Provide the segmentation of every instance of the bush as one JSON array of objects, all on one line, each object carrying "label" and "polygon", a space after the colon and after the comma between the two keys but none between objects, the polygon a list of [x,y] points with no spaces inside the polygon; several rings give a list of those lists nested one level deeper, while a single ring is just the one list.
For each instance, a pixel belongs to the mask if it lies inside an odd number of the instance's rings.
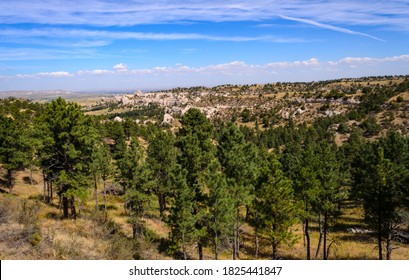
[{"label": "bush", "polygon": [[39,232],[35,232],[31,235],[30,240],[30,244],[33,246],[38,246],[42,239],[42,237]]},{"label": "bush", "polygon": [[342,134],[350,132],[349,131],[349,126],[344,122],[340,123],[340,124],[337,131]]},{"label": "bush", "polygon": [[372,136],[376,135],[380,132],[381,128],[381,127],[377,122],[375,118],[371,116],[370,116],[361,124],[361,128],[363,128],[367,136]]},{"label": "bush", "polygon": [[404,101],[404,98],[402,96],[398,96],[396,100],[399,104],[400,103]]}]

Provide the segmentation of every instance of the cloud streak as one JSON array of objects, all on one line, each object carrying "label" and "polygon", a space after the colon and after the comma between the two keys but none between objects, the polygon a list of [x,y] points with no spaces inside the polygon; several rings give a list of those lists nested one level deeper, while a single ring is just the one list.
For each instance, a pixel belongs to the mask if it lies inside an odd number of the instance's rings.
[{"label": "cloud streak", "polygon": [[363,36],[374,39],[379,41],[386,42],[386,41],[377,37],[364,33],[353,31],[349,29],[343,28],[338,27],[330,25],[317,22],[312,20],[299,18],[291,17],[280,15],[279,16],[280,18],[292,21],[300,22],[315,26],[322,28],[344,33]]},{"label": "cloud streak", "polygon": [[271,36],[255,36],[251,37],[247,36],[218,36],[194,33],[161,33],[145,32],[105,31],[85,29],[74,29],[52,28],[44,28],[40,29],[30,29],[23,32],[18,29],[8,29],[0,30],[0,37],[9,38],[21,37],[30,38],[69,38],[73,39],[84,38],[92,38],[94,41],[79,41],[78,46],[87,46],[87,44],[92,47],[107,44],[106,40],[110,39],[115,40],[149,40],[156,41],[179,40],[201,40],[216,41],[239,42],[262,41],[280,43],[287,43],[302,42],[306,40],[298,38],[290,38]]},{"label": "cloud streak", "polygon": [[272,19],[280,15],[296,18],[308,19],[317,22],[333,25],[339,24],[353,26],[357,25],[374,26],[388,26],[395,29],[409,30],[409,1],[403,0],[375,1],[349,0],[311,0],[307,1],[297,0],[279,0],[275,1],[263,0],[254,0],[250,2],[243,0],[226,0],[221,2],[217,0],[207,0],[185,1],[180,0],[132,1],[90,0],[85,1],[75,0],[56,1],[52,0],[36,1],[26,0],[0,1],[0,23],[7,24],[25,23],[69,25],[114,26],[131,26],[135,25],[193,21],[225,22],[230,21],[259,21]]}]

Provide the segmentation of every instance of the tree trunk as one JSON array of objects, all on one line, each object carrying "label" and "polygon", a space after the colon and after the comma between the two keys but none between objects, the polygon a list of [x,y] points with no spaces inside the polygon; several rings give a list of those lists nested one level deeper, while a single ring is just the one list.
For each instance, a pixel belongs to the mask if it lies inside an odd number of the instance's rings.
[{"label": "tree trunk", "polygon": [[107,211],[106,196],[106,183],[104,178],[103,181],[103,187],[104,197],[103,195],[104,200],[104,204],[105,214]]},{"label": "tree trunk", "polygon": [[98,212],[98,197],[97,182],[97,177],[95,173],[94,176],[94,185],[95,201],[95,211]]},{"label": "tree trunk", "polygon": [[215,232],[214,244],[215,260],[218,260],[218,250],[219,252],[218,243],[218,238],[217,229]]},{"label": "tree trunk", "polygon": [[274,240],[272,240],[272,258],[273,260],[277,260],[278,258],[278,251],[277,253],[278,246],[278,242]]},{"label": "tree trunk", "polygon": [[164,217],[164,212],[166,207],[165,196],[163,193],[158,193],[158,198],[159,206],[160,216],[162,220]]},{"label": "tree trunk", "polygon": [[381,196],[382,191],[379,183],[378,185],[378,195],[377,200],[378,198],[377,225],[377,232],[378,244],[378,248],[379,260],[381,260],[383,259],[382,250],[382,210],[380,209],[383,209],[382,204],[382,200],[380,196]]},{"label": "tree trunk", "polygon": [[326,260],[328,259],[327,246],[327,239],[328,221],[328,214],[329,213],[325,212],[324,217],[323,236],[324,234],[323,239],[323,259]]},{"label": "tree trunk", "polygon": [[318,218],[319,234],[319,238],[317,247],[315,257],[315,259],[318,259],[319,254],[321,247],[322,239],[323,235],[323,231],[321,221],[321,216],[320,213]]},{"label": "tree trunk", "polygon": [[203,260],[203,247],[202,240],[200,240],[197,245],[198,245],[198,250],[199,260]]},{"label": "tree trunk", "polygon": [[9,191],[10,195],[12,193],[13,183],[13,175],[11,170],[9,169],[7,169],[6,180],[8,182],[6,182],[8,189],[9,187]]},{"label": "tree trunk", "polygon": [[236,226],[234,221],[233,226],[233,236],[232,257],[233,260],[236,260]]},{"label": "tree trunk", "polygon": [[74,219],[78,218],[77,217],[77,215],[75,206],[75,202],[73,198],[71,199],[70,200],[71,217]]},{"label": "tree trunk", "polygon": [[63,196],[62,198],[63,212],[63,217],[64,219],[68,219],[69,214],[68,211],[69,202],[67,197]]},{"label": "tree trunk", "polygon": [[44,171],[43,170],[42,176],[43,174],[43,201],[46,202],[47,202],[47,193],[46,195],[47,189],[47,183]]},{"label": "tree trunk", "polygon": [[388,236],[386,242],[386,258],[387,260],[391,260],[392,256],[392,231],[389,231]]},{"label": "tree trunk", "polygon": [[246,205],[246,209],[245,222],[247,223],[249,219],[250,213],[250,207]]},{"label": "tree trunk", "polygon": [[182,246],[183,256],[184,260],[187,260],[186,245],[185,239],[185,235],[186,234],[182,233]]},{"label": "tree trunk", "polygon": [[378,244],[378,252],[379,260],[382,260],[383,259],[382,248],[382,226],[380,221],[380,217],[378,220],[378,230],[377,234]]},{"label": "tree trunk", "polygon": [[258,259],[259,247],[258,229],[257,225],[255,228],[255,259]]},{"label": "tree trunk", "polygon": [[309,225],[309,220],[307,219],[305,219],[305,234],[307,245],[306,252],[307,250],[307,260],[310,260],[311,258],[311,249],[310,251],[311,246],[310,242]]},{"label": "tree trunk", "polygon": [[48,180],[49,196],[48,201],[51,205],[52,204],[53,196],[53,182],[52,180]]},{"label": "tree trunk", "polygon": [[240,219],[239,207],[237,207],[236,212],[236,216],[234,230],[234,234],[233,259],[235,260],[240,257],[239,256],[240,237],[239,228],[239,219]]}]

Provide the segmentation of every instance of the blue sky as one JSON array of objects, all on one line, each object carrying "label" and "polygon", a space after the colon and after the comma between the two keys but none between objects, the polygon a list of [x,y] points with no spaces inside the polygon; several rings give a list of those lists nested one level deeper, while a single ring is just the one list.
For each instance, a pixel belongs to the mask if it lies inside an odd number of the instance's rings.
[{"label": "blue sky", "polygon": [[335,1],[331,0],[291,0],[283,1],[254,0],[250,1],[212,0],[135,1],[93,0],[82,1],[76,0],[0,0],[0,90],[41,90],[54,89],[77,90],[119,90],[156,89],[183,86],[260,83],[283,81],[307,81],[375,75],[409,75],[409,0],[376,1],[358,0]]}]

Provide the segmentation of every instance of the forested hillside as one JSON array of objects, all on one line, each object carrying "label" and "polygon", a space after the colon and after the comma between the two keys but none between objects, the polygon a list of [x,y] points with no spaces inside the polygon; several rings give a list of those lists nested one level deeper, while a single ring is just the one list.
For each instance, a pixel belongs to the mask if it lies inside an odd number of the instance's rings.
[{"label": "forested hillside", "polygon": [[[173,114],[171,122],[162,120],[170,105],[163,107],[153,102],[138,105],[108,102],[82,107],[77,103],[60,98],[44,103],[12,98],[0,100],[0,259],[409,259],[409,176],[408,99],[409,81],[406,76],[390,81],[385,78],[366,78],[361,80],[248,86],[226,86],[210,89],[173,89],[172,93],[186,92],[201,97],[195,101],[201,104]],[[209,115],[203,108],[220,104],[218,113]],[[204,96],[198,95],[197,90],[211,92]]]}]

